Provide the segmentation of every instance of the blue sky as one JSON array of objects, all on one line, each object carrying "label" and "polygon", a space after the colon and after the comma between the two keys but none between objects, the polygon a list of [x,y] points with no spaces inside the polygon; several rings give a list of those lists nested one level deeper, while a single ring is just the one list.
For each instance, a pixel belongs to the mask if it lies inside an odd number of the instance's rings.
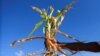
[{"label": "blue sky", "polygon": [[[47,8],[51,5],[55,8],[55,12],[58,10],[56,9],[60,9],[67,5],[71,0],[2,0],[0,5],[1,7],[1,19],[0,17],[1,25],[1,35],[0,33],[1,37],[0,39],[1,43],[0,48],[1,49],[0,56],[16,56],[15,53],[20,51],[20,50],[26,53],[29,52],[30,52],[44,48],[43,44],[43,40],[38,40],[30,41],[23,43],[19,43],[20,46],[16,47],[10,47],[9,45],[12,41],[26,37],[27,37],[28,33],[29,34],[36,23],[41,20],[40,15],[34,11],[33,11],[31,7],[34,6],[36,6],[40,8],[44,8],[49,9]],[[68,13],[66,13],[65,18],[60,28],[58,29],[65,32],[73,36],[82,41],[88,41],[86,42],[95,41],[100,41],[100,10],[99,12],[100,8],[100,0],[78,0],[72,7]],[[81,52],[79,53],[78,53],[74,56],[99,56],[100,54],[100,53],[85,52]],[[74,40],[68,39],[58,34],[57,37],[57,39],[60,41],[71,42]],[[37,36],[39,35],[43,36],[42,32],[42,28],[41,26],[38,30],[33,33],[33,35]]]}]

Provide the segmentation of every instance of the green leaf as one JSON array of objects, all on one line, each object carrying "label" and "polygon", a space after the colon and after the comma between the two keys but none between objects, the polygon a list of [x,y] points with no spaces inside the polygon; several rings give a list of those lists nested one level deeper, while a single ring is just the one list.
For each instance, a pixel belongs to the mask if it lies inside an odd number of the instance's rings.
[{"label": "green leaf", "polygon": [[41,22],[38,22],[29,34],[28,37],[32,37],[31,36],[35,30],[36,30],[40,27],[39,26],[43,24],[43,20],[39,21]]},{"label": "green leaf", "polygon": [[42,14],[39,16],[44,19],[46,18],[46,15]]}]

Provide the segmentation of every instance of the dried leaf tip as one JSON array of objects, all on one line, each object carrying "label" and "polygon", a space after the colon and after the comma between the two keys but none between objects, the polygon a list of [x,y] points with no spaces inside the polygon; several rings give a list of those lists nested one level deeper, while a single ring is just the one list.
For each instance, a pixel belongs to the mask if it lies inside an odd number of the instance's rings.
[{"label": "dried leaf tip", "polygon": [[51,11],[54,10],[53,6],[51,4],[50,9]]},{"label": "dried leaf tip", "polygon": [[32,9],[40,13],[41,15],[42,12],[38,7],[32,6]]}]

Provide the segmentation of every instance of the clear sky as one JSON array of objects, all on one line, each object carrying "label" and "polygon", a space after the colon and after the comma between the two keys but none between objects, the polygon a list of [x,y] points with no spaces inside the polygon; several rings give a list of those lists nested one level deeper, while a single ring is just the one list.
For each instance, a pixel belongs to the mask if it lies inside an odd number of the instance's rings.
[{"label": "clear sky", "polygon": [[[0,49],[0,56],[16,56],[16,52],[21,52],[23,51],[25,53],[34,51],[43,49],[44,48],[43,44],[43,40],[38,40],[30,41],[23,43],[19,43],[20,46],[16,47],[10,47],[10,43],[15,40],[27,37],[28,33],[29,34],[36,23],[41,20],[40,16],[37,12],[33,11],[31,7],[34,6],[36,6],[40,8],[44,8],[49,9],[47,8],[51,5],[55,8],[55,12],[58,10],[56,9],[61,9],[68,4],[71,0],[0,0],[1,4],[0,5],[1,19],[0,17],[1,25],[1,34],[0,40],[1,44]],[[59,30],[63,31],[73,36],[81,41],[87,41],[85,42],[96,41],[100,41],[100,0],[78,0],[72,7],[68,13],[66,13],[65,18]],[[75,55],[76,56],[100,56],[100,53],[84,52],[80,52]],[[73,42],[73,40],[66,38],[58,34],[57,37],[58,40],[60,41],[69,42]],[[41,26],[38,30],[33,33],[33,36],[39,36],[39,35],[43,36],[42,32],[42,28]]]}]

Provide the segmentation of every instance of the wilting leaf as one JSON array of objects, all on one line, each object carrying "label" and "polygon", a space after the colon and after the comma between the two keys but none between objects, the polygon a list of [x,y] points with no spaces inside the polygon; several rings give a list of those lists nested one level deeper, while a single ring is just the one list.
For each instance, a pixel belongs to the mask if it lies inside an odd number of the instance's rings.
[{"label": "wilting leaf", "polygon": [[74,2],[73,0],[71,3],[70,3],[60,11],[57,12],[55,16],[56,19],[58,20],[61,16],[65,14],[65,12],[66,12],[70,9]]},{"label": "wilting leaf", "polygon": [[64,19],[64,16],[62,14],[61,18],[57,23],[57,27],[59,27]]},{"label": "wilting leaf", "polygon": [[78,42],[82,42],[77,39],[63,32],[59,31],[57,32],[59,33],[66,37],[74,40]]},{"label": "wilting leaf", "polygon": [[11,43],[10,46],[15,46],[16,43],[20,42],[24,42],[29,41],[35,39],[44,39],[44,37],[40,36],[33,36],[33,37],[20,39],[21,40],[16,40]]}]

